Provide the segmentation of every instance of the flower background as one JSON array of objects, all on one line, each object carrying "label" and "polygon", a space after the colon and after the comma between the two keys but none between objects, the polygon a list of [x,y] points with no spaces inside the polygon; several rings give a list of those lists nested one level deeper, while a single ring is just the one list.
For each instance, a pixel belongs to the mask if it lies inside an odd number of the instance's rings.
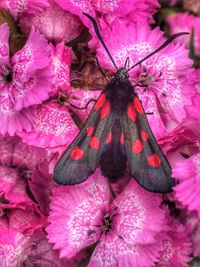
[{"label": "flower background", "polygon": [[[5,267],[62,267],[91,267],[128,266],[139,267],[162,266],[169,267],[200,266],[200,71],[200,7],[199,0],[172,0],[168,1],[146,0],[78,0],[0,0],[0,188],[0,266]],[[106,82],[101,68],[109,80],[115,71],[109,58],[96,36],[92,24],[81,12],[86,12],[96,19],[102,36],[118,66],[123,66],[128,56],[130,67],[162,44],[168,36],[178,32],[185,31],[191,33],[181,37],[131,71],[130,78],[144,106],[152,130],[160,146],[171,164],[173,175],[178,182],[171,193],[166,195],[151,193],[143,189],[127,175],[111,186],[98,169],[83,184],[72,186],[58,186],[53,179],[53,172],[56,162],[78,133],[93,106],[92,100],[97,99]],[[75,106],[84,108],[91,99],[91,103],[84,109],[78,110]]]}]

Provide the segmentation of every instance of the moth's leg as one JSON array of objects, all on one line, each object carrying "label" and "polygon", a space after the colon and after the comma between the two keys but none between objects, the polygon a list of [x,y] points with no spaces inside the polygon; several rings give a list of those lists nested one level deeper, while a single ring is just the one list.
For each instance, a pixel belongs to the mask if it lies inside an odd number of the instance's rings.
[{"label": "moth's leg", "polygon": [[82,120],[78,115],[79,114],[77,114],[71,109],[69,109],[69,112],[72,118],[79,129],[80,129],[84,126],[84,122]]},{"label": "moth's leg", "polygon": [[88,107],[91,102],[95,102],[97,100],[95,99],[90,99],[84,107],[78,107],[70,103],[70,106],[77,109],[82,110],[89,108]]},{"label": "moth's leg", "polygon": [[107,82],[109,81],[105,73],[102,69],[99,62],[97,57],[95,57],[97,64],[98,68],[100,71],[102,75],[103,75]]}]

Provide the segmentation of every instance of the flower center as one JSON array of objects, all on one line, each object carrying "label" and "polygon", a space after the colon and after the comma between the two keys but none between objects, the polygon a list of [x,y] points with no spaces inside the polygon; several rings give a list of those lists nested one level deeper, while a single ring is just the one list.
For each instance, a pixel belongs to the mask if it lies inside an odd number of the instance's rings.
[{"label": "flower center", "polygon": [[5,66],[1,66],[1,72],[0,70],[1,74],[1,79],[5,84],[6,82],[6,84],[11,82],[12,80],[12,71],[9,67]]},{"label": "flower center", "polygon": [[155,80],[153,76],[150,74],[146,73],[142,73],[138,78],[138,85],[142,87],[147,87],[152,84]]},{"label": "flower center", "polygon": [[18,169],[18,171],[19,175],[25,179],[26,179],[26,180],[31,178],[31,174],[32,174],[31,170],[30,170],[25,166],[20,166]]},{"label": "flower center", "polygon": [[112,218],[109,213],[106,213],[104,217],[103,223],[102,226],[102,231],[105,233],[112,229]]},{"label": "flower center", "polygon": [[64,95],[66,94],[59,93],[58,98],[57,96],[57,100],[58,104],[66,106],[68,101],[69,101],[70,97],[69,95]]}]

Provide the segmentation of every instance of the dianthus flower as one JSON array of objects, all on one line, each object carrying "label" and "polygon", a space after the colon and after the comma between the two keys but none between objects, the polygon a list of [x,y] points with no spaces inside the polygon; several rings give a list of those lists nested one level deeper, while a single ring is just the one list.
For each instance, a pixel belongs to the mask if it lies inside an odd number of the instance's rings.
[{"label": "dianthus flower", "polygon": [[15,225],[8,225],[8,223],[6,219],[1,217],[0,220],[0,265],[3,266],[20,266],[28,257],[30,250],[30,237],[27,237],[15,229]]},{"label": "dianthus flower", "polygon": [[170,225],[168,231],[166,231],[166,237],[162,239],[164,240],[162,242],[164,250],[160,253],[160,257],[158,262],[156,266],[159,267],[186,267],[189,265],[187,264],[191,259],[190,255],[192,252],[192,244],[191,240],[187,235],[185,226],[180,224],[178,221],[173,221],[169,219],[170,223]]},{"label": "dianthus flower", "polygon": [[[174,15],[170,15],[167,19],[168,25],[169,23],[170,33],[173,34],[180,32],[187,32],[192,33],[192,29],[194,32],[194,43],[195,53],[199,55],[200,55],[200,18],[189,14],[187,13],[178,13]],[[188,48],[189,46],[191,35],[187,35],[189,36],[183,36],[177,39],[176,42],[179,42],[183,44]],[[187,22],[187,23],[184,22],[188,21]]]},{"label": "dianthus flower", "polygon": [[9,47],[8,43],[9,35],[9,28],[7,24],[2,24],[0,27],[1,36],[0,37],[0,90],[1,88],[0,97],[0,133],[3,134],[8,133],[13,136],[16,132],[20,132],[24,129],[30,132],[34,118],[31,106],[35,104],[38,104],[49,97],[48,94],[51,90],[50,55],[50,48],[47,42],[43,36],[33,28],[24,47],[9,58]]},{"label": "dianthus flower", "polygon": [[72,40],[78,36],[81,32],[83,28],[83,25],[78,17],[72,13],[68,12],[64,10],[52,1],[50,1],[50,6],[32,14],[26,12],[19,14],[19,19],[20,25],[25,32],[30,31],[32,24],[42,33],[43,33],[48,40],[54,43],[58,43],[62,41],[68,42]]},{"label": "dianthus flower", "polygon": [[29,208],[32,207],[35,209],[38,209],[36,204],[27,192],[27,185],[33,171],[37,164],[45,160],[46,153],[41,149],[30,146],[21,142],[19,138],[13,137],[0,137],[0,152],[2,156],[0,162],[0,194],[3,200],[6,200],[1,203],[1,208],[7,207],[6,205],[13,207]]},{"label": "dianthus flower", "polygon": [[92,4],[95,10],[96,11],[107,16],[111,16],[114,18],[118,17],[127,18],[131,21],[138,22],[138,21],[143,22],[151,22],[153,21],[152,16],[160,6],[157,0],[131,0],[133,1],[125,0],[110,0],[112,1],[104,0],[92,0],[91,4]]},{"label": "dianthus flower", "polygon": [[12,12],[23,12],[25,11],[29,13],[34,13],[40,11],[44,8],[48,7],[49,5],[48,0],[27,0],[23,1],[19,0],[1,0],[0,4],[0,8],[1,7],[8,9]]},{"label": "dianthus flower", "polygon": [[195,210],[196,212],[197,210],[199,217],[200,215],[200,196],[199,198],[200,192],[200,153],[197,153],[189,158],[177,163],[174,167],[173,170],[173,177],[175,177],[179,180],[179,184],[173,188],[176,193],[176,198],[191,211]]},{"label": "dianthus flower", "polygon": [[[146,112],[151,114],[147,115],[154,134],[158,137],[162,137],[167,131],[171,130],[172,121],[173,121],[173,128],[186,117],[184,106],[191,103],[191,98],[194,94],[194,86],[191,84],[191,80],[186,78],[185,74],[192,66],[192,62],[188,57],[188,51],[179,45],[175,45],[171,43],[167,47],[148,59],[139,66],[131,70],[129,74],[131,79],[142,102]],[[139,24],[130,23],[126,24],[115,21],[109,28],[102,20],[101,27],[101,33],[118,67],[123,67],[127,58],[129,58],[129,68],[161,45],[165,40],[163,37],[163,33],[157,28],[151,30],[147,24]],[[111,61],[100,43],[97,52],[97,56],[102,67],[115,71]],[[171,123],[168,127],[169,122]]]},{"label": "dianthus flower", "polygon": [[83,185],[75,186],[61,186],[54,188],[50,210],[49,220],[50,224],[47,229],[49,243],[54,243],[54,249],[59,249],[61,257],[71,258],[83,249],[96,243],[96,247],[92,255],[88,266],[127,266],[131,265],[140,267],[151,266],[159,255],[160,248],[158,240],[156,240],[156,236],[162,229],[165,220],[164,211],[160,208],[161,198],[157,195],[148,192],[143,189],[132,179],[125,190],[112,201],[107,181],[97,170],[95,174],[88,179]]}]

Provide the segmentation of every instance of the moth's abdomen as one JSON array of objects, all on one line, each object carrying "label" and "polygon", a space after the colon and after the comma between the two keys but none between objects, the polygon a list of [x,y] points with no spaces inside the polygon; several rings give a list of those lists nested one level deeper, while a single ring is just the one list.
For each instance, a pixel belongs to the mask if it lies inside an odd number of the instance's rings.
[{"label": "moth's abdomen", "polygon": [[102,174],[107,177],[111,183],[116,181],[123,176],[124,172],[126,168],[127,158],[125,149],[124,144],[124,138],[119,120],[116,120],[113,125],[112,130],[108,136],[107,140],[100,158],[100,163]]}]

